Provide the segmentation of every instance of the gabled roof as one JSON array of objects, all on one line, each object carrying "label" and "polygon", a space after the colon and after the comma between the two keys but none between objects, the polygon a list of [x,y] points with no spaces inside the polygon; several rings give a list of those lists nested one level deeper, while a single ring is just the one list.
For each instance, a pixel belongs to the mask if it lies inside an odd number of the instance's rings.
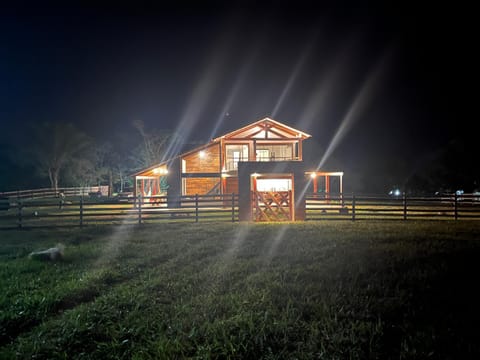
[{"label": "gabled roof", "polygon": [[212,141],[217,141],[221,139],[269,139],[306,139],[311,137],[311,135],[283,124],[267,117],[234,131],[214,139]]},{"label": "gabled roof", "polygon": [[133,174],[130,176],[150,175],[154,169],[163,166],[176,159],[204,149],[217,143],[222,139],[228,140],[241,139],[254,139],[258,140],[285,139],[301,139],[303,140],[311,137],[311,135],[266,117],[253,123],[239,129],[216,138],[205,144],[183,153],[175,156],[162,162],[149,167]]},{"label": "gabled roof", "polygon": [[187,151],[176,155],[171,158],[165,160],[149,167],[136,172],[130,176],[148,175],[146,176],[151,175],[152,171],[157,168],[167,165],[173,161],[177,159],[202,150],[207,148],[216,144],[219,142],[215,140],[211,140],[210,142]]}]

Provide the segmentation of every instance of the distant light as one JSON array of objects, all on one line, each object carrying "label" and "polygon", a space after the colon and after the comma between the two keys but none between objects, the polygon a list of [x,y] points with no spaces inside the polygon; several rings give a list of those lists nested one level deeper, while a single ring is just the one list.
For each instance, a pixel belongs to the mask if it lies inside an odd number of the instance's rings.
[{"label": "distant light", "polygon": [[397,188],[392,190],[389,193],[389,195],[398,196],[402,195],[401,194],[401,193],[400,189]]},{"label": "distant light", "polygon": [[201,158],[205,158],[206,155],[205,150],[204,152],[203,150],[199,152],[199,157]]},{"label": "distant light", "polygon": [[261,175],[258,173],[254,173],[250,175],[252,176],[250,177],[253,177],[255,178]]},{"label": "distant light", "polygon": [[311,178],[314,179],[316,178],[317,174],[314,172],[313,171],[310,175]]}]

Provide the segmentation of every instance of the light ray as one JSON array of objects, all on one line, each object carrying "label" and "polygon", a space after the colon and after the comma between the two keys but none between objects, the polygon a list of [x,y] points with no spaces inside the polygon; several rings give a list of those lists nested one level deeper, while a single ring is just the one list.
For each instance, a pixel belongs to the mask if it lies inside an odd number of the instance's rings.
[{"label": "light ray", "polygon": [[289,226],[289,225],[285,224],[281,224],[273,239],[265,257],[265,261],[263,261],[267,264],[271,262],[277,252],[277,250],[280,245],[283,241],[285,237],[286,232]]},{"label": "light ray", "polygon": [[236,77],[235,82],[226,101],[219,114],[210,135],[209,139],[211,139],[218,135],[217,132],[220,127],[225,119],[225,114],[228,112],[232,105],[234,100],[237,96],[241,87],[245,84],[246,75],[252,67],[255,58],[257,57],[259,49],[259,45],[257,44],[251,54],[246,61],[242,66],[237,76]]},{"label": "light ray", "polygon": [[276,103],[271,113],[271,114],[274,119],[277,115],[278,111],[283,104],[286,97],[289,93],[293,85],[299,76],[300,72],[304,68],[306,60],[309,56],[312,50],[314,42],[316,41],[312,40],[307,45],[302,52],[295,65],[283,89],[281,94]]},{"label": "light ray", "polygon": [[356,121],[357,121],[371,101],[382,74],[385,69],[386,60],[389,55],[389,53],[381,58],[379,62],[370,73],[362,86],[341,122],[320,161],[317,166],[317,170],[321,168],[329,157],[337,147]]},{"label": "light ray", "polygon": [[356,43],[355,39],[351,39],[334,58],[329,69],[322,74],[323,78],[319,81],[317,86],[309,98],[307,103],[299,117],[298,127],[308,129],[312,127],[319,127],[318,123],[312,124],[315,122],[322,121],[325,116],[326,110],[332,102],[332,100],[336,95],[338,86],[346,81],[345,79],[349,69],[348,63],[355,52],[353,48]]},{"label": "light ray", "polygon": [[[316,171],[319,171],[323,166],[329,157],[341,142],[344,137],[352,127],[355,122],[365,110],[367,106],[370,102],[385,70],[388,58],[389,58],[391,53],[389,50],[380,60],[369,74],[366,80],[355,97],[352,103],[341,122],[321,159],[317,165]],[[304,197],[313,179],[310,179],[297,198],[297,204]]]},{"label": "light ray", "polygon": [[[183,139],[189,139],[191,132],[194,130],[207,106],[208,103],[212,101],[214,92],[217,85],[221,79],[222,72],[227,63],[227,56],[232,45],[231,31],[223,31],[223,36],[213,45],[214,52],[207,61],[205,69],[199,80],[195,86],[187,103],[184,111],[179,121],[175,132],[181,134]],[[173,140],[169,144],[163,156],[162,162],[171,158],[179,153],[183,144],[181,142]]]}]

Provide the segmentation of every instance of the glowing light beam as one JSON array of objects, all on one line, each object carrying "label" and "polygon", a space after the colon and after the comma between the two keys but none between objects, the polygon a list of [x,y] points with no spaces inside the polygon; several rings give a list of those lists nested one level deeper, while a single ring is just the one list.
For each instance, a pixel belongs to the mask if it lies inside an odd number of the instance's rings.
[{"label": "glowing light beam", "polygon": [[354,99],[346,114],[342,120],[320,161],[317,167],[317,171],[321,168],[329,157],[337,147],[356,121],[364,111],[371,100],[381,77],[381,76],[385,69],[386,60],[390,53],[383,56],[372,72],[368,75],[367,79]]},{"label": "glowing light beam", "polygon": [[[339,85],[345,82],[345,78],[350,67],[348,62],[354,56],[355,52],[352,47],[358,42],[356,38],[350,40],[335,57],[329,69],[325,71],[312,94],[309,98],[302,112],[299,117],[299,124],[300,128],[308,129],[319,119],[323,119],[328,105],[331,104],[331,100],[337,95]],[[313,126],[318,127],[318,123]]]},{"label": "glowing light beam", "polygon": [[290,75],[283,89],[281,94],[276,103],[271,113],[273,118],[275,118],[279,109],[282,106],[287,95],[290,91],[293,85],[297,79],[301,71],[304,67],[306,60],[309,56],[315,42],[316,41],[312,40],[307,45],[302,52],[301,56],[300,56],[295,65],[293,70]]},{"label": "glowing light beam", "polygon": [[250,70],[254,61],[258,54],[259,46],[257,45],[241,68],[241,69],[237,76],[234,84],[227,98],[227,99],[218,116],[209,138],[210,139],[214,138],[217,134],[217,132],[220,127],[225,119],[225,114],[228,112],[232,105],[234,100],[237,96],[246,79],[246,75]]}]

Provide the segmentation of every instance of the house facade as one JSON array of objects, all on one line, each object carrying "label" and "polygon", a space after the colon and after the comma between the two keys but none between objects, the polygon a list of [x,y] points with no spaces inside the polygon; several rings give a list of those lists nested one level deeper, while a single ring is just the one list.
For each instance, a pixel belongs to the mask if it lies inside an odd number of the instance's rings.
[{"label": "house facade", "polygon": [[[166,195],[173,200],[168,202],[173,208],[177,205],[173,199],[181,196],[235,194],[253,191],[258,192],[291,192],[288,203],[293,204],[293,194],[296,188],[295,183],[295,177],[298,184],[313,180],[314,188],[318,188],[316,179],[311,175],[316,172],[301,170],[303,162],[303,141],[312,136],[267,117],[212,140],[206,144],[134,174],[135,180],[134,196],[152,197]],[[288,219],[295,219],[295,213],[301,214],[292,207],[288,212]],[[253,173],[238,175],[243,163],[251,165],[242,168]],[[260,176],[255,169],[258,164],[258,169],[268,169],[268,173],[263,172]],[[243,179],[243,184],[239,184],[239,179]],[[324,177],[330,174],[322,172]],[[304,179],[298,179],[301,173]],[[262,203],[262,197],[256,201]],[[324,182],[329,185],[329,180]]]}]

